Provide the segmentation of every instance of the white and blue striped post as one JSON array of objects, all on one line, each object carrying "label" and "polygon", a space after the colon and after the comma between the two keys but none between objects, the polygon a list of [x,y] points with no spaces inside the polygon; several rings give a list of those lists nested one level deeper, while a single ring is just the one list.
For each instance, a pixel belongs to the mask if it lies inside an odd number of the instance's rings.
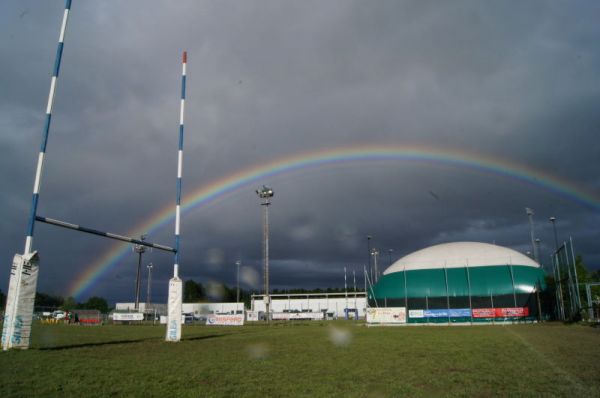
[{"label": "white and blue striped post", "polygon": [[182,70],[181,91],[180,114],[179,137],[178,159],[177,178],[176,210],[175,237],[175,251],[174,276],[178,278],[178,269],[180,258],[179,250],[180,244],[180,209],[182,185],[182,173],[183,151],[184,127],[185,98],[186,90],[186,75],[187,53],[185,50],[182,57]]},{"label": "white and blue striped post", "polygon": [[33,189],[33,193],[24,252],[26,254],[30,253],[32,248],[34,228],[36,219],[43,165],[48,141],[52,115],[52,111],[56,87],[57,78],[59,74],[64,44],[64,40],[69,13],[71,6],[71,0],[66,0],[64,14],[60,32],[52,77],[46,110],[46,117],[42,141],[38,158],[36,173]]},{"label": "white and blue striped post", "polygon": [[176,342],[181,339],[182,294],[182,280],[178,277],[180,257],[180,213],[181,201],[182,179],[183,153],[184,123],[185,100],[186,86],[186,74],[187,54],[184,50],[182,58],[182,71],[180,112],[179,135],[178,161],[177,170],[177,184],[176,207],[175,234],[174,275],[169,281],[168,302],[168,313],[166,337],[166,341]]},{"label": "white and blue striped post", "polygon": [[42,173],[50,128],[53,103],[62,57],[66,28],[72,0],[66,0],[64,13],[62,22],[46,110],[46,117],[41,145],[36,169],[31,206],[23,255],[16,254],[11,271],[2,334],[2,347],[4,351],[10,348],[29,348],[29,338],[38,273],[37,256],[32,252],[34,228],[36,220]]}]

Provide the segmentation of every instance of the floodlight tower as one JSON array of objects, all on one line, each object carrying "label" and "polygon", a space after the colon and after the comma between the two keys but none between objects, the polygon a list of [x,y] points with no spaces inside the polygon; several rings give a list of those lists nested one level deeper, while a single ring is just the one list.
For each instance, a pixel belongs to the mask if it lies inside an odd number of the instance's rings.
[{"label": "floodlight tower", "polygon": [[373,261],[374,275],[375,273],[373,281],[376,283],[378,282],[378,257],[379,253],[377,249],[375,248],[373,248],[371,252],[371,256],[372,255],[374,260]]},{"label": "floodlight tower", "polygon": [[263,267],[264,291],[264,299],[266,307],[266,312],[267,322],[270,322],[270,307],[269,284],[269,229],[268,208],[271,203],[270,199],[274,196],[273,189],[264,185],[259,189],[255,191],[262,201],[261,204],[263,207],[263,260],[264,269]]},{"label": "floodlight tower", "polygon": [[555,243],[555,250],[557,253],[559,247],[558,242],[557,232],[556,225],[556,217],[550,217],[549,220],[552,224],[553,228]]},{"label": "floodlight tower", "polygon": [[[135,245],[134,250],[138,255],[138,263],[136,279],[135,296],[135,303],[134,307],[137,312],[139,309],[140,287],[140,278],[142,259],[142,254],[146,251],[146,247],[142,245]],[[146,239],[146,235],[141,235],[140,241],[144,241]]]},{"label": "floodlight tower", "polygon": [[373,280],[373,274],[371,264],[371,246],[370,248],[372,236],[371,235],[367,235],[367,245],[368,263],[367,269],[370,274],[371,280]]},{"label": "floodlight tower", "polygon": [[537,251],[537,252],[539,259],[539,261],[538,261],[543,271],[543,265],[541,259],[541,240],[538,238],[535,239],[535,243]]},{"label": "floodlight tower", "polygon": [[235,264],[236,264],[237,272],[236,280],[237,288],[236,299],[236,303],[239,303],[240,297],[240,291],[239,278],[239,274],[241,262],[241,260],[237,260]]},{"label": "floodlight tower", "polygon": [[147,286],[147,297],[146,310],[148,310],[148,307],[151,302],[151,280],[153,265],[154,264],[150,263],[147,266],[148,271]]},{"label": "floodlight tower", "polygon": [[525,208],[527,214],[529,219],[531,244],[534,260],[539,263],[539,258],[537,248],[535,242],[533,217],[534,213],[533,209],[527,208]]}]

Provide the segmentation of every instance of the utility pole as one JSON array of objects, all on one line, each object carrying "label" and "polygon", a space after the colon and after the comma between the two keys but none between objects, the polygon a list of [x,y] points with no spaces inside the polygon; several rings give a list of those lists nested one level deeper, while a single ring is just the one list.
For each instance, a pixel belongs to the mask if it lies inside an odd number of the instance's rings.
[{"label": "utility pole", "polygon": [[237,273],[236,280],[237,286],[236,303],[239,303],[240,301],[240,294],[239,275],[240,268],[241,262],[241,260],[237,260],[236,263]]},{"label": "utility pole", "polygon": [[267,322],[270,322],[270,307],[269,284],[269,229],[268,208],[271,203],[270,200],[274,195],[273,190],[264,185],[259,189],[255,191],[261,200],[262,199],[261,205],[263,206],[263,260],[264,266],[263,270],[264,286],[264,298],[266,309],[266,313]]},{"label": "utility pole", "polygon": [[347,281],[347,271],[345,266],[344,268],[344,282],[345,302],[345,311],[344,309],[345,315],[345,319],[347,319],[349,318],[348,307],[348,300]]},{"label": "utility pole", "polygon": [[151,280],[153,265],[151,262],[148,266],[147,264],[148,273],[147,284],[147,297],[146,310],[148,310],[148,308],[151,302]]},{"label": "utility pole", "polygon": [[[142,254],[146,251],[146,247],[142,245],[135,245],[134,250],[138,255],[138,263],[136,280],[135,295],[135,306],[134,304],[135,311],[139,311],[140,288],[140,278],[142,259]],[[140,241],[144,241],[146,239],[146,235],[141,235]]]}]

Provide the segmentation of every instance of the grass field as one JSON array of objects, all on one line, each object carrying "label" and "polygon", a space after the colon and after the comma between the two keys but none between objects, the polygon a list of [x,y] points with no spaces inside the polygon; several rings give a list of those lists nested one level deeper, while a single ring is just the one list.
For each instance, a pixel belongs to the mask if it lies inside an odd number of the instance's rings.
[{"label": "grass field", "polygon": [[164,326],[110,326],[92,327],[65,325],[35,325],[32,350],[0,352],[0,397],[66,396],[223,397],[282,397],[287,396],[338,397],[457,396],[600,396],[600,329],[587,326],[557,324],[459,327],[384,327],[370,328],[350,322],[332,322],[295,323],[236,327],[184,326],[181,343],[163,342]]}]

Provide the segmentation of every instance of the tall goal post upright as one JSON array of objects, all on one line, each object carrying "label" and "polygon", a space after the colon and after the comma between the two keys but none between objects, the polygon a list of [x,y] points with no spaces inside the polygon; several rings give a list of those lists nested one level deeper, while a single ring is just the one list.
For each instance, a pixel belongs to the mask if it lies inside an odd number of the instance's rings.
[{"label": "tall goal post upright", "polygon": [[187,52],[184,51],[182,57],[181,101],[180,106],[179,141],[178,155],[177,174],[176,214],[175,221],[175,248],[173,278],[169,280],[168,303],[168,315],[166,337],[166,341],[178,342],[181,338],[182,289],[182,281],[178,275],[179,271],[180,253],[180,209],[182,185],[183,142],[184,134],[184,114],[185,110],[186,76]]},{"label": "tall goal post upright", "polygon": [[59,74],[69,13],[71,6],[71,0],[66,0],[55,59],[46,110],[46,115],[40,150],[38,157],[25,244],[23,255],[16,254],[13,260],[9,282],[2,334],[2,349],[17,348],[25,349],[29,347],[29,341],[38,273],[38,253],[32,252],[34,228],[36,220],[43,166],[49,135],[53,105],[57,80]]}]

